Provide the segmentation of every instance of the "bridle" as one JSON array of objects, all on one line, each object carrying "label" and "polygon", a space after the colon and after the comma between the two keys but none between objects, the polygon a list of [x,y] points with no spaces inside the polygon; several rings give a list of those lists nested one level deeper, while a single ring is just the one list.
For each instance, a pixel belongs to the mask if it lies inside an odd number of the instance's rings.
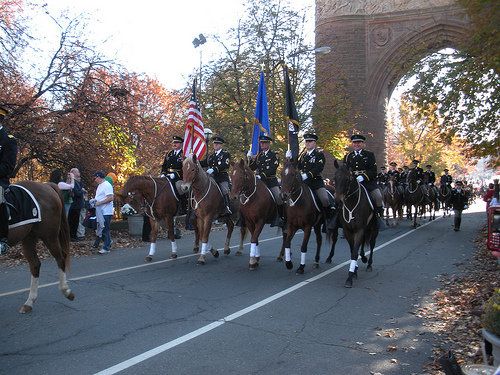
[{"label": "bridle", "polygon": [[[154,205],[157,199],[165,189],[167,185],[166,183],[159,191],[158,189],[158,185],[156,181],[152,176],[147,176],[153,181],[154,187],[154,193],[153,198],[151,203],[149,203],[144,194],[141,193],[142,199],[141,209],[145,215],[153,219],[153,220],[157,220],[154,214]],[[140,191],[136,187],[135,191],[129,191],[127,195],[132,201],[136,195],[136,191]]]},{"label": "bridle", "polygon": [[243,168],[243,182],[242,187],[238,194],[240,202],[242,205],[246,205],[254,194],[256,193],[257,185],[257,177],[254,173],[254,187],[252,192],[248,197],[244,192],[247,187],[249,182],[249,178],[247,172],[245,168]]},{"label": "bridle", "polygon": [[[295,206],[300,199],[303,193],[303,185],[299,179],[298,174],[295,174],[294,178],[293,178],[295,183],[292,184],[292,189],[291,189],[289,194],[285,194],[288,195],[288,205],[291,207]],[[293,195],[298,192],[299,188],[297,186],[297,181],[300,188],[300,191],[296,199],[293,199]]]},{"label": "bridle", "polygon": [[[349,194],[350,189],[353,184],[353,175],[350,171],[347,183],[347,190],[342,199],[342,212],[345,223],[350,223],[354,218],[353,213],[359,205],[361,198],[361,185],[356,179],[356,186],[354,190]],[[356,193],[358,193],[357,201],[352,209],[349,209],[346,204],[347,199],[354,195]],[[346,211],[348,214],[348,218],[346,218]]]},{"label": "bridle", "polygon": [[[212,178],[208,177],[208,181],[209,181],[207,189],[205,193],[202,198],[198,201],[196,199],[194,195],[194,187],[195,181],[197,181],[200,175],[199,167],[198,163],[195,163],[191,161],[194,165],[195,169],[194,175],[191,182],[191,189],[193,189],[192,197],[190,198],[191,202],[191,206],[194,210],[198,209],[198,208],[201,203],[208,195],[210,191],[212,183]],[[194,201],[194,206],[193,204]]]}]

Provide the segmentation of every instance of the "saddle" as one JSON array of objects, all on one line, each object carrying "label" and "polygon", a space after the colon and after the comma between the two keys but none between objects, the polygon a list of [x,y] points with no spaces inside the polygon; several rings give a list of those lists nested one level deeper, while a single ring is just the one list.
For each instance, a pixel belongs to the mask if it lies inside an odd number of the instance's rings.
[{"label": "saddle", "polygon": [[41,221],[41,213],[39,203],[29,190],[22,186],[18,185],[10,185],[5,191],[5,199],[9,215],[9,228],[13,228],[32,223],[39,222]]}]

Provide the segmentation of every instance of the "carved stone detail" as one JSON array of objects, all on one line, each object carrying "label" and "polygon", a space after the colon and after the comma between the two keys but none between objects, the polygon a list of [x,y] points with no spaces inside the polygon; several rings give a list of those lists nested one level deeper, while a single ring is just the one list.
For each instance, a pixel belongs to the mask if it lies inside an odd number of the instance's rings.
[{"label": "carved stone detail", "polygon": [[391,28],[387,25],[379,25],[372,30],[371,34],[372,40],[376,45],[381,47],[385,45],[390,41],[392,36],[392,32]]},{"label": "carved stone detail", "polygon": [[456,4],[457,0],[370,0],[316,0],[316,19],[319,20],[335,16],[356,15],[370,15],[417,9],[423,9]]}]

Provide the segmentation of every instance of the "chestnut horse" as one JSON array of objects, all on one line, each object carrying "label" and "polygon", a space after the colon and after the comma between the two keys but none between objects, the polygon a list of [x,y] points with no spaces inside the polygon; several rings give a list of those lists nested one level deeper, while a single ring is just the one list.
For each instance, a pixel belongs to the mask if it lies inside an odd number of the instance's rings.
[{"label": "chestnut horse", "polygon": [[282,188],[281,192],[285,203],[286,217],[286,225],[282,247],[278,260],[282,260],[283,254],[285,255],[285,264],[287,269],[293,269],[293,264],[291,257],[291,242],[298,229],[303,229],[304,235],[301,247],[301,262],[295,274],[303,274],[305,267],[305,258],[307,251],[308,242],[313,228],[316,236],[316,250],[314,268],[319,267],[320,252],[322,243],[322,239],[321,226],[323,222],[323,217],[319,207],[320,202],[315,203],[315,199],[312,191],[309,186],[302,182],[301,175],[294,161],[287,161],[281,174]]},{"label": "chestnut horse", "polygon": [[259,241],[258,243],[259,236],[265,224],[271,222],[275,217],[277,213],[277,206],[271,192],[267,187],[264,182],[257,178],[253,171],[247,165],[242,158],[239,163],[232,163],[233,170],[231,176],[232,186],[230,195],[233,199],[238,197],[240,202],[239,211],[251,235],[251,242],[249,266],[249,270],[255,270],[259,264],[260,258]]},{"label": "chestnut horse", "polygon": [[151,262],[156,252],[156,242],[161,222],[166,225],[168,232],[168,237],[171,242],[171,259],[177,258],[177,245],[175,241],[174,230],[174,217],[177,211],[179,202],[174,193],[174,188],[171,182],[165,178],[146,176],[131,176],[126,182],[121,192],[117,194],[125,203],[129,203],[137,212],[144,214],[148,216],[151,224],[150,245],[149,252],[145,259],[146,262]]},{"label": "chestnut horse", "polygon": [[61,193],[56,184],[27,181],[16,183],[30,191],[39,204],[40,209],[41,221],[11,228],[9,231],[8,240],[10,246],[22,242],[22,252],[29,264],[31,275],[31,282],[29,295],[26,301],[19,311],[21,313],[27,313],[32,311],[33,305],[37,298],[41,263],[37,254],[36,245],[40,238],[56,261],[59,269],[59,288],[65,297],[70,300],[74,300],[75,296],[69,287],[67,281],[66,273],[69,268],[70,261],[69,246],[69,228],[64,208],[64,201]]},{"label": "chestnut horse", "polygon": [[340,167],[336,159],[334,163],[336,169],[335,174],[335,191],[336,199],[342,202],[342,207],[338,213],[343,229],[345,237],[349,244],[351,253],[351,259],[348,276],[344,286],[350,289],[353,285],[353,278],[357,276],[359,251],[363,243],[370,246],[370,253],[367,267],[367,271],[372,271],[373,252],[378,234],[377,218],[375,213],[366,188],[356,180],[356,176],[349,170],[348,166],[344,162]]},{"label": "chestnut horse", "polygon": [[[209,251],[216,259],[220,253],[209,245],[209,237],[213,220],[218,219],[222,220],[227,226],[227,235],[224,248],[224,254],[228,255],[230,251],[229,245],[231,236],[234,228],[234,223],[231,217],[227,216],[221,216],[224,212],[225,205],[221,190],[213,178],[208,175],[202,168],[195,154],[191,157],[187,157],[183,162],[183,179],[182,188],[187,192],[190,188],[192,192],[191,202],[191,206],[194,211],[196,216],[195,225],[195,250],[199,247],[200,237],[202,242],[201,251],[197,263],[203,265],[206,263],[206,255]],[[240,241],[240,248],[243,246]]]}]

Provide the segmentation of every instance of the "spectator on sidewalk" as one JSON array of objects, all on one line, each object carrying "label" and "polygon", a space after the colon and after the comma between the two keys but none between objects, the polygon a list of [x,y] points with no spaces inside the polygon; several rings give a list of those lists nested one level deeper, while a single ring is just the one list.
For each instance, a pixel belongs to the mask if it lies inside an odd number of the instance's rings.
[{"label": "spectator on sidewalk", "polygon": [[468,208],[468,195],[466,191],[464,191],[462,181],[457,180],[455,183],[455,187],[451,193],[450,202],[454,211],[454,231],[459,231],[460,229],[462,213],[463,210]]},{"label": "spectator on sidewalk", "polygon": [[69,171],[74,175],[74,186],[72,190],[72,203],[71,203],[68,215],[68,220],[70,232],[70,238],[73,243],[80,240],[77,235],[78,228],[80,224],[80,218],[82,210],[84,207],[84,200],[83,195],[84,193],[82,183],[81,184],[80,172],[77,168],[73,168]]},{"label": "spectator on sidewalk", "polygon": [[102,227],[102,232],[103,248],[98,252],[101,254],[106,254],[110,252],[111,241],[110,226],[114,208],[113,201],[114,197],[113,188],[109,182],[105,180],[105,175],[103,171],[99,171],[94,174],[96,184],[98,184],[95,196],[95,204],[97,220],[101,219],[103,220]]},{"label": "spectator on sidewalk", "polygon": [[486,202],[486,210],[488,210],[494,195],[494,184],[492,183],[490,183],[486,192],[483,197],[483,201]]},{"label": "spectator on sidewalk", "polygon": [[66,181],[63,180],[63,174],[60,169],[56,169],[51,172],[50,178],[50,182],[57,184],[58,188],[62,191],[64,202],[64,206],[66,215],[68,218],[70,207],[72,203],[72,190],[74,187],[74,176],[70,171],[67,175]]}]

